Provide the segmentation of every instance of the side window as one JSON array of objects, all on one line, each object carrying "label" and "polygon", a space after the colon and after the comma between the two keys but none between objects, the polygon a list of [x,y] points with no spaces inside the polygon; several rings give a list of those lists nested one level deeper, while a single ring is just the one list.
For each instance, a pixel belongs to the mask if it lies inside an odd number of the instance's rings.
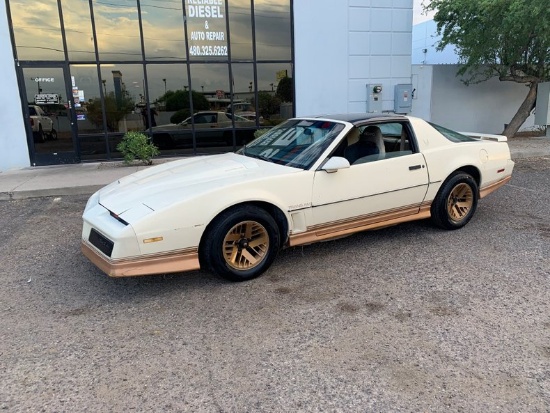
[{"label": "side window", "polygon": [[359,127],[359,136],[357,142],[349,144],[344,151],[344,155],[352,165],[376,161],[409,155],[413,153],[411,142],[411,137],[406,123],[400,122],[386,122],[384,123],[377,123],[367,124]]}]

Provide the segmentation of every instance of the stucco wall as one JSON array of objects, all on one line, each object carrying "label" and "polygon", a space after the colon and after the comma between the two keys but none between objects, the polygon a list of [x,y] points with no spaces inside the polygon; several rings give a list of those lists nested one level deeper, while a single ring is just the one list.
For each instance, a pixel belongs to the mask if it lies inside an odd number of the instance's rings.
[{"label": "stucco wall", "polygon": [[30,166],[28,151],[25,134],[25,129],[15,70],[13,63],[13,52],[11,47],[5,2],[0,1],[0,46],[0,61],[3,62],[0,66],[0,126],[0,172],[12,169],[16,169]]},{"label": "stucco wall", "polygon": [[[440,65],[430,66],[414,65],[413,70],[413,78],[423,79],[424,84],[431,83],[431,93],[422,87],[418,87],[418,100],[431,97],[428,114],[425,103],[413,100],[413,110],[411,114],[422,117],[447,127],[457,130],[490,133],[502,133],[504,125],[510,121],[523,101],[529,91],[525,85],[512,82],[500,82],[497,77],[484,82],[468,86],[464,85],[456,75],[458,65]],[[534,122],[534,115],[530,115],[521,129],[533,128]],[[431,81],[429,81],[430,73],[426,71],[427,66],[432,68]]]},{"label": "stucco wall", "polygon": [[343,8],[343,3],[332,0],[317,0],[313,8],[311,2],[304,0],[295,0],[294,5],[295,27],[295,62],[296,112],[298,116],[302,115],[341,112],[366,112],[367,84],[378,83],[383,85],[383,110],[393,111],[394,85],[402,83],[411,83],[412,0],[347,0],[348,6]]}]

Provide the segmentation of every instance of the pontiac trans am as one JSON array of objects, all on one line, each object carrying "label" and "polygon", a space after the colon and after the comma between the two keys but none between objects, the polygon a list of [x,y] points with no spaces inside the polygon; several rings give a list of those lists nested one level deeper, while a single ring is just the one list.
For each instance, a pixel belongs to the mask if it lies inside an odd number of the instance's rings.
[{"label": "pontiac trans am", "polygon": [[82,252],[98,267],[110,276],[117,277],[207,269],[229,280],[242,281],[257,277],[270,266],[281,248],[307,244],[409,221],[431,218],[435,225],[450,230],[461,228],[472,218],[479,200],[510,181],[514,164],[511,159],[506,137],[497,135],[462,134],[408,115],[348,114],[289,119],[233,153],[187,158],[152,167],[117,180],[91,196],[83,212]]}]

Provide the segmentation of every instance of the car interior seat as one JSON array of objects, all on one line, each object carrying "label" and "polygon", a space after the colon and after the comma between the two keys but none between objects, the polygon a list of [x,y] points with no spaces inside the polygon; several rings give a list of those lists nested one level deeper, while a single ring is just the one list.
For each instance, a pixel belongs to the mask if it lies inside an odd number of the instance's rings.
[{"label": "car interior seat", "polygon": [[359,137],[359,139],[356,143],[351,145],[346,149],[345,156],[349,161],[351,165],[361,158],[367,157],[371,157],[373,158],[368,160],[374,160],[383,159],[385,154],[385,149],[383,136],[380,130],[377,126],[367,126],[363,131]]}]

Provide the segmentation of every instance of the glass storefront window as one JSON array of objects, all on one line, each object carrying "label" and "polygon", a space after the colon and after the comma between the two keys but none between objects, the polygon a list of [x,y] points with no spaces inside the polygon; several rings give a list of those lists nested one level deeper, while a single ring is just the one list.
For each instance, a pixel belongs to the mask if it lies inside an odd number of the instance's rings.
[{"label": "glass storefront window", "polygon": [[97,73],[97,69],[95,65],[87,64],[89,65],[70,65],[70,72],[73,97],[73,102],[76,114],[76,121],[78,138],[82,160],[103,159],[107,158],[107,148],[105,140],[105,131],[103,127],[103,114],[100,103],[100,96],[99,81]]},{"label": "glass storefront window", "polygon": [[59,14],[57,0],[44,0],[39,2],[24,0],[11,0],[9,4],[10,8],[18,60],[47,60],[54,61],[64,60],[64,54]]},{"label": "glass storefront window", "polygon": [[252,21],[251,4],[250,0],[239,1],[241,2],[229,1],[229,13],[228,15],[231,40],[231,56],[232,60],[252,60],[253,56],[252,39],[253,41],[252,30]]},{"label": "glass storefront window", "polygon": [[[50,156],[50,163],[62,158],[56,152],[58,145],[67,163],[73,159],[92,160],[121,158],[115,147],[127,131],[142,131],[160,148],[163,155],[180,155],[231,151],[250,141],[258,128],[271,126],[292,115],[292,84],[287,99],[277,94],[281,80],[292,82],[291,41],[291,0],[220,0],[205,2],[170,0],[121,0],[116,2],[99,0],[45,0],[38,3],[25,0],[8,0],[11,28],[20,64],[17,69],[20,82],[25,89],[22,93],[31,105],[37,93],[57,95],[63,106],[47,113],[55,115],[56,133],[34,141],[31,152]],[[45,90],[48,80],[36,80],[54,78],[61,84],[55,91]],[[34,137],[28,136],[29,146]]]},{"label": "glass storefront window", "polygon": [[[154,144],[160,149],[163,155],[193,154],[193,141],[192,130],[181,123],[190,116],[190,99],[186,65],[180,64],[152,64],[147,66],[147,76],[149,85],[151,130],[146,130],[145,133],[150,133]],[[148,121],[146,109],[146,104],[140,109],[146,125]]]},{"label": "glass storefront window", "polygon": [[227,29],[225,3],[228,0],[218,0],[209,4],[197,4],[198,2],[186,2],[187,30],[188,34],[190,59],[197,61],[199,60],[222,61],[228,59],[227,35]]},{"label": "glass storefront window", "polygon": [[120,0],[116,2],[106,2],[94,0],[93,4],[97,41],[100,60],[107,61],[118,61],[141,60],[142,58],[138,14],[136,0]]},{"label": "glass storefront window", "polygon": [[185,41],[183,18],[183,11],[181,2],[152,0],[141,0],[142,24],[144,37],[145,53],[145,58],[150,61],[173,60],[186,60]]},{"label": "glass storefront window", "polygon": [[275,125],[293,116],[293,103],[292,86],[288,91],[284,84],[292,83],[291,76],[292,76],[291,65],[288,63],[272,63],[268,64],[257,64],[258,82],[258,100],[259,110],[264,120],[264,125]]},{"label": "glass storefront window", "polygon": [[95,61],[95,55],[94,42],[90,14],[89,4],[88,0],[63,0],[62,5],[62,9],[65,32],[68,52],[69,60],[76,61]]},{"label": "glass storefront window", "polygon": [[259,60],[291,60],[291,17],[290,13],[291,7],[290,0],[255,0],[254,4],[256,37],[256,58]]}]

